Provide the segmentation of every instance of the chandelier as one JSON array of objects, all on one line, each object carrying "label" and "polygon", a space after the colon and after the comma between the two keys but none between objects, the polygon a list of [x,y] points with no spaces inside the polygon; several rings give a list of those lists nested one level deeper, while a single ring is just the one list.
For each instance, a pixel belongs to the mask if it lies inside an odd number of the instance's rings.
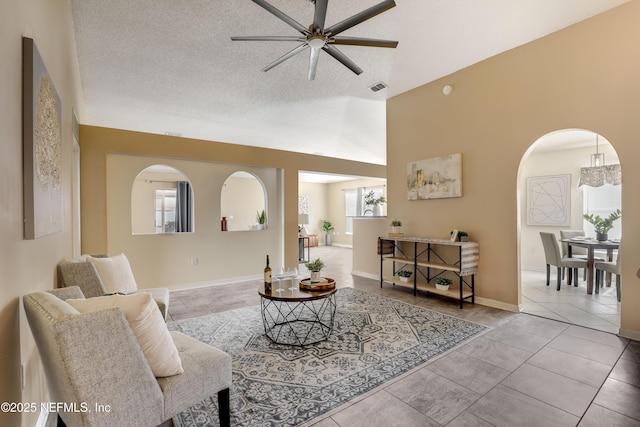
[{"label": "chandelier", "polygon": [[584,186],[599,187],[606,184],[615,185],[621,185],[621,170],[619,164],[606,165],[604,154],[599,152],[599,135],[596,133],[596,153],[590,155],[590,167],[582,167],[578,187]]}]

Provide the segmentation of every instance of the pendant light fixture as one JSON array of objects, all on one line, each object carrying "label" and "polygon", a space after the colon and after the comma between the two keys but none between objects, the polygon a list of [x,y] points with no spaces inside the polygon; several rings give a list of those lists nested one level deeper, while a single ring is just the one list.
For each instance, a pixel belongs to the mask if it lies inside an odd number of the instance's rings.
[{"label": "pendant light fixture", "polygon": [[590,155],[590,167],[585,167],[581,168],[581,172],[578,187],[584,186],[599,187],[605,184],[616,185],[621,185],[621,173],[620,164],[606,165],[604,153],[599,153],[599,135],[596,133],[596,153]]}]

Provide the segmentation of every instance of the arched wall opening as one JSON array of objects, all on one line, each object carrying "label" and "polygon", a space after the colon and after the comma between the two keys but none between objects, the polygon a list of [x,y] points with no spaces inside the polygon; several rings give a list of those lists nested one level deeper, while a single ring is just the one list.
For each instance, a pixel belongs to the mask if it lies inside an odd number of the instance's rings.
[{"label": "arched wall opening", "polygon": [[[518,297],[521,311],[540,316],[615,333],[620,329],[620,305],[617,301],[615,285],[603,288],[599,293],[587,294],[587,283],[583,272],[579,273],[578,287],[568,286],[566,274],[562,282],[560,291],[556,290],[556,268],[551,266],[550,285],[546,287],[546,262],[540,232],[552,232],[559,239],[561,230],[584,230],[587,238],[594,234],[591,225],[584,220],[583,214],[598,209],[605,216],[621,203],[621,186],[606,185],[599,189],[579,185],[582,168],[591,166],[591,154],[604,154],[605,165],[619,164],[618,154],[606,137],[590,130],[578,129],[564,129],[551,132],[534,141],[522,158],[519,166],[517,184],[518,262]],[[615,222],[619,234],[622,228],[622,220]],[[596,251],[596,257],[605,257],[607,253]]]}]

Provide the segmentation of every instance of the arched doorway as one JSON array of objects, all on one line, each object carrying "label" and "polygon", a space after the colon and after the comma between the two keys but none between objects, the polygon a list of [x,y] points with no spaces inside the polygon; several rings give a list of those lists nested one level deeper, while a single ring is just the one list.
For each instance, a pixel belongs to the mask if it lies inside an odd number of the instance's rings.
[{"label": "arched doorway", "polygon": [[[560,291],[555,290],[556,269],[551,266],[551,285],[546,287],[546,262],[540,232],[552,232],[560,239],[560,230],[584,230],[587,238],[594,234],[592,226],[584,221],[583,213],[595,213],[604,216],[620,206],[621,185],[605,185],[601,187],[579,186],[582,168],[591,166],[592,153],[604,154],[605,165],[619,164],[617,153],[606,138],[591,131],[579,129],[565,129],[546,134],[533,143],[522,158],[518,173],[519,211],[519,261],[521,310],[527,313],[614,333],[618,332],[620,325],[620,305],[617,300],[615,284],[604,288],[599,293],[587,294],[587,285],[582,271],[579,275],[578,287],[567,285],[566,276],[562,282]],[[623,222],[619,220],[615,223],[616,229],[610,238],[619,238]],[[606,257],[602,252],[596,256]]]}]

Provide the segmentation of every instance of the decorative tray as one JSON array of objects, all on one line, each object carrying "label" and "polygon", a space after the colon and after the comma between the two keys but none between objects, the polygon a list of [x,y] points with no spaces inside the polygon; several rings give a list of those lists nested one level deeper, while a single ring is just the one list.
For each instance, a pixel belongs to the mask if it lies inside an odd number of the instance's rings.
[{"label": "decorative tray", "polygon": [[330,290],[335,288],[335,280],[330,278],[323,278],[319,281],[313,281],[309,278],[305,278],[307,279],[302,279],[299,283],[299,287],[301,290],[314,291],[319,291]]}]

